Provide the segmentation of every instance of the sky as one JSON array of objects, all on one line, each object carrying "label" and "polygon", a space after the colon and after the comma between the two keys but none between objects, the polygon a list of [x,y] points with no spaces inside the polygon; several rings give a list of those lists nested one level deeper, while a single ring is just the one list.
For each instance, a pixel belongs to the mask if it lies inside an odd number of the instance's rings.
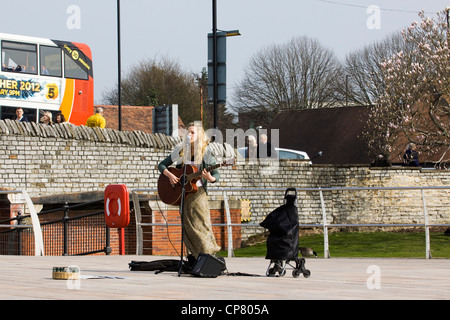
[{"label": "sky", "polygon": [[[227,96],[231,99],[234,89],[244,77],[244,71],[252,56],[267,46],[285,43],[295,37],[304,35],[319,40],[321,44],[335,52],[342,61],[347,54],[380,40],[420,19],[417,14],[422,9],[431,17],[435,17],[435,13],[450,6],[450,0],[285,0],[217,0],[217,27],[221,30],[240,30],[241,36],[227,38]],[[207,34],[212,32],[212,0],[121,0],[120,5],[122,78],[131,68],[148,59],[166,57],[178,62],[184,71],[199,74],[207,64]],[[118,72],[117,27],[117,0],[42,0],[38,1],[22,0],[8,3],[7,15],[3,5],[0,33],[6,33],[85,43],[92,49],[95,90],[95,103],[100,104],[104,95],[117,87]]]}]

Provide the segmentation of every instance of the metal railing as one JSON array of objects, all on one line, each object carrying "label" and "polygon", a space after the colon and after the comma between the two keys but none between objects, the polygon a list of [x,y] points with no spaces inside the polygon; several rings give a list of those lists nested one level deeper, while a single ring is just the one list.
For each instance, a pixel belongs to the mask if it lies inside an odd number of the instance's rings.
[{"label": "metal railing", "polygon": [[[36,210],[32,201],[26,190],[13,190],[11,191],[0,191],[0,194],[21,194],[22,196],[18,203],[25,205],[27,207],[32,224],[22,225],[21,226],[20,221],[24,218],[21,216],[8,220],[9,224],[0,224],[0,229],[5,228],[14,230],[25,229],[30,229],[33,231],[34,243],[34,256],[44,256],[44,245],[41,227],[40,225],[38,216]],[[21,232],[17,232],[20,240]],[[17,222],[16,224],[13,222]],[[20,242],[18,245],[20,246]]]},{"label": "metal railing", "polygon": [[37,212],[31,199],[25,190],[16,190],[14,191],[0,191],[0,194],[22,194],[21,198],[14,200],[13,205],[23,205],[23,210],[14,217],[0,221],[0,254],[29,255],[34,251],[34,255],[43,257],[45,249],[45,255],[84,255],[104,252],[108,255],[111,251],[110,240],[110,231],[105,222],[103,209],[92,209],[92,206],[103,207],[103,200],[87,202],[74,205],[65,204],[53,209]]},{"label": "metal railing", "polygon": [[[307,228],[322,228],[324,237],[324,258],[330,258],[329,242],[328,237],[328,228],[337,227],[347,227],[352,228],[369,227],[423,227],[425,230],[425,258],[428,259],[432,258],[430,244],[430,227],[445,226],[450,226],[450,223],[436,223],[430,224],[428,220],[428,209],[425,194],[425,190],[450,190],[450,186],[424,186],[422,187],[346,187],[320,188],[296,188],[297,192],[318,192],[320,199],[321,219],[323,223],[299,224],[300,227]],[[423,217],[423,223],[327,223],[327,209],[325,205],[324,192],[345,191],[386,191],[388,190],[400,190],[404,191],[417,190],[421,191],[421,197]],[[226,214],[226,223],[222,224],[211,224],[214,226],[223,226],[228,228],[228,257],[234,256],[233,252],[232,231],[232,227],[259,227],[259,223],[232,223],[230,217],[230,213],[228,205],[228,193],[233,192],[285,192],[286,188],[210,188],[208,194],[223,194]],[[149,192],[156,193],[158,189],[135,189],[131,191],[136,217],[136,254],[141,255],[143,250],[142,237],[142,227],[147,226],[179,226],[182,224],[157,223],[142,223],[138,192]],[[244,198],[248,198],[247,194]],[[447,207],[449,209],[450,203]]]},{"label": "metal railing", "polygon": [[[47,255],[61,255],[66,256],[73,255],[86,255],[100,253],[110,254],[111,250],[110,243],[110,230],[105,223],[103,204],[104,200],[97,200],[71,205],[67,203],[54,209],[42,211],[38,214],[43,232],[46,235],[44,243]],[[94,208],[101,206],[103,209]]]}]

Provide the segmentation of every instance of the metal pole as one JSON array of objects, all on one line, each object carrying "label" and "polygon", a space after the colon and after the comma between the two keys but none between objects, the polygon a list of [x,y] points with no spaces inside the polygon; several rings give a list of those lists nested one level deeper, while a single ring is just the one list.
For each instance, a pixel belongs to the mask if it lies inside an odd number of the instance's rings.
[{"label": "metal pole", "polygon": [[[19,255],[23,254],[22,253],[22,229],[19,228],[17,231],[18,235],[18,245],[16,254]],[[22,218],[22,213],[23,212],[19,211],[16,216],[17,220],[17,225],[21,225],[23,217]]]},{"label": "metal pole", "polygon": [[106,241],[106,245],[104,249],[104,252],[107,254],[105,255],[110,255],[112,251],[110,241],[110,229],[105,223]]},{"label": "metal pole", "polygon": [[321,204],[322,212],[323,223],[324,239],[324,258],[330,258],[329,248],[328,237],[328,226],[326,217],[326,213],[323,195],[321,188],[319,188],[319,192]]},{"label": "metal pole", "polygon": [[118,56],[118,130],[121,131],[122,129],[121,116],[122,118],[121,111],[121,47],[120,26],[120,0],[117,0],[117,26]]},{"label": "metal pole", "polygon": [[141,223],[142,222],[141,215],[141,210],[140,206],[139,197],[137,193],[133,190],[131,192],[131,197],[133,201],[133,205],[135,214],[136,228],[136,255],[142,255],[143,253],[143,233]]},{"label": "metal pole", "polygon": [[65,202],[64,208],[63,227],[63,236],[64,240],[63,249],[63,255],[66,256],[68,255],[68,228],[69,210],[70,210],[69,207],[68,202]]},{"label": "metal pole", "polygon": [[201,83],[200,88],[200,117],[202,125],[203,126],[204,126],[203,119],[203,83]]},{"label": "metal pole", "polygon": [[232,257],[234,256],[233,245],[232,223],[231,218],[227,195],[225,189],[223,192],[225,209],[226,217],[227,232],[228,242],[228,257]]},{"label": "metal pole", "polygon": [[423,207],[424,218],[425,230],[425,242],[426,250],[425,248],[426,259],[430,259],[432,258],[431,254],[430,243],[430,238],[428,220],[428,215],[426,201],[425,196],[423,188],[421,191]]},{"label": "metal pole", "polygon": [[124,228],[120,228],[118,229],[119,233],[119,255],[125,255],[125,239]]},{"label": "metal pole", "polygon": [[348,73],[345,77],[345,82],[346,92],[346,96],[345,100],[346,100],[345,106],[348,107]]},{"label": "metal pole", "polygon": [[213,5],[212,3],[213,11],[213,71],[214,75],[213,84],[213,97],[214,119],[214,128],[218,128],[217,120],[218,116],[218,109],[217,111],[218,103],[218,72],[217,49],[217,0],[213,0]]},{"label": "metal pole", "polygon": [[447,28],[450,29],[450,7],[447,7],[446,12],[447,10]]}]

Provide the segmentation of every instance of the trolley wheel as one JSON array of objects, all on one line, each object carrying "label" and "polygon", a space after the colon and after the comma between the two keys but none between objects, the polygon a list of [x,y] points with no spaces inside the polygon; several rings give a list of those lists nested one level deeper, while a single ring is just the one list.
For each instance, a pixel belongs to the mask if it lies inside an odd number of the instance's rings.
[{"label": "trolley wheel", "polygon": [[303,273],[304,278],[309,278],[311,274],[310,270],[305,270]]},{"label": "trolley wheel", "polygon": [[266,274],[268,276],[275,276],[276,270],[276,268],[269,268]]},{"label": "trolley wheel", "polygon": [[273,263],[273,267],[270,267],[270,264],[268,269],[266,272],[266,276],[277,276],[276,274],[278,273],[278,277],[279,276],[284,276],[286,272],[286,268],[284,267],[283,266],[283,261],[277,260],[273,260],[272,259],[271,264]]},{"label": "trolley wheel", "polygon": [[298,278],[300,274],[300,271],[298,269],[294,269],[292,272],[292,276],[295,278]]}]

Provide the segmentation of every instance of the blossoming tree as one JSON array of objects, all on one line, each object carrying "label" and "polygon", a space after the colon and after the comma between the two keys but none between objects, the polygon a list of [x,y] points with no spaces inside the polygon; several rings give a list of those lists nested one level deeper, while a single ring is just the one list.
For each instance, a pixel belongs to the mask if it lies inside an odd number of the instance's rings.
[{"label": "blossoming tree", "polygon": [[402,137],[405,141],[416,144],[420,152],[435,156],[438,165],[450,161],[450,64],[449,38],[450,34],[448,23],[447,10],[438,13],[434,19],[425,16],[422,11],[419,15],[421,22],[415,22],[409,27],[402,30],[402,35],[406,43],[406,49],[397,53],[382,63],[383,76],[385,83],[385,91],[370,112],[367,129],[364,135],[367,139],[374,156],[380,154],[388,156],[398,140]]}]

